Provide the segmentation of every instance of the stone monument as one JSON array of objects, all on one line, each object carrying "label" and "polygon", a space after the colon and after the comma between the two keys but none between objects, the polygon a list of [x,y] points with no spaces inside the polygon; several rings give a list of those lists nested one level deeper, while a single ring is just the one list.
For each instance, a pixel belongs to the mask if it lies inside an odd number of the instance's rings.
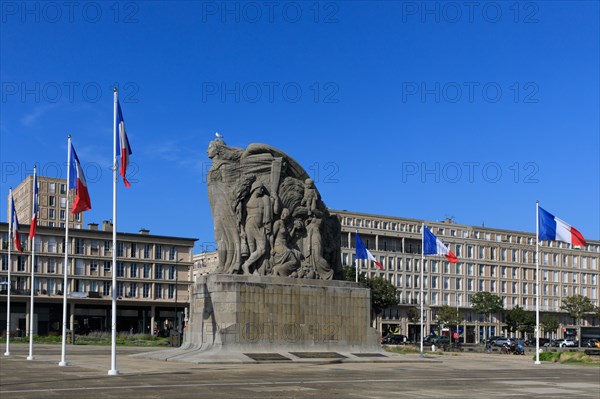
[{"label": "stone monument", "polygon": [[245,149],[227,146],[220,136],[209,144],[208,155],[213,161],[207,177],[209,198],[219,259],[219,265],[215,274],[200,277],[192,286],[189,317],[181,348],[146,356],[168,360],[206,362],[264,360],[264,356],[275,356],[275,360],[297,360],[308,353],[334,354],[345,357],[374,354],[382,356],[377,333],[370,325],[370,290],[352,282],[336,281],[342,274],[340,248],[340,223],[337,217],[330,215],[313,181],[296,161],[282,151],[264,144],[251,144]]},{"label": "stone monument", "polygon": [[330,215],[313,181],[295,160],[280,150],[264,144],[251,144],[245,149],[227,146],[221,137],[209,143],[208,155],[213,161],[207,177],[209,200],[214,223],[214,231],[219,257],[218,273],[229,274],[272,276],[325,280],[340,279],[342,274],[340,255],[340,223],[338,219]]}]

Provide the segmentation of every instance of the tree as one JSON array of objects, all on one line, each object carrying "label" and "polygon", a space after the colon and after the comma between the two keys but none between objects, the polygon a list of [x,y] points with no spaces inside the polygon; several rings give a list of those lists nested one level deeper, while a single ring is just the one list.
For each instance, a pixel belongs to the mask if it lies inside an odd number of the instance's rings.
[{"label": "tree", "polygon": [[373,312],[377,315],[384,309],[398,304],[398,299],[396,293],[396,287],[384,278],[378,277],[366,278],[366,285],[371,291],[371,303]]},{"label": "tree", "polygon": [[513,333],[517,331],[521,332],[522,334],[527,333],[531,333],[534,331],[535,321],[534,317],[530,312],[526,312],[521,306],[517,306],[512,309],[505,312],[506,318],[507,328],[510,333]]},{"label": "tree", "polygon": [[412,323],[416,323],[420,322],[420,308],[416,307],[410,307],[407,312],[407,316],[408,320]]},{"label": "tree", "polygon": [[[374,314],[377,315],[384,309],[398,304],[398,299],[396,293],[396,287],[385,279],[380,277],[369,278],[359,273],[359,283],[368,287],[371,291],[371,307]],[[355,282],[355,269],[351,266],[344,266],[344,280]]]},{"label": "tree", "polygon": [[577,329],[578,329],[577,335],[578,339],[578,346],[581,347],[581,320],[586,313],[594,311],[595,307],[590,298],[580,295],[573,295],[575,296],[568,297],[563,300],[563,304],[561,305],[561,309],[567,312],[570,316],[576,320]]},{"label": "tree", "polygon": [[[487,316],[488,320],[492,316],[490,314],[502,311],[503,309],[502,299],[498,296],[489,292],[482,291],[474,294],[471,299],[472,308],[476,312]],[[483,334],[487,334],[487,329],[485,329]],[[485,335],[484,338],[488,338]]]},{"label": "tree", "polygon": [[560,323],[558,319],[556,317],[549,314],[544,314],[540,319],[540,324],[542,327],[544,331],[544,335],[545,337],[548,332],[554,332],[560,327]]},{"label": "tree", "polygon": [[464,319],[461,313],[455,307],[451,307],[447,305],[443,305],[437,312],[437,318],[441,325],[448,327],[451,329],[456,326],[458,326]]},{"label": "tree", "polygon": [[600,306],[596,306],[593,312],[596,319],[597,324],[600,326]]}]

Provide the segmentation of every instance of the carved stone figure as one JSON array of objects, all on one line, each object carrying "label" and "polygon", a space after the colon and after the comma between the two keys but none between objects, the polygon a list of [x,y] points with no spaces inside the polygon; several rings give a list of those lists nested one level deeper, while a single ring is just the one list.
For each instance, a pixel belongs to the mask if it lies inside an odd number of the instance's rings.
[{"label": "carved stone figure", "polygon": [[213,161],[207,177],[209,198],[214,224],[214,230],[219,256],[219,266],[216,272],[230,274],[254,274],[326,279],[341,278],[340,241],[340,224],[338,219],[330,215],[313,181],[298,163],[282,151],[264,144],[251,144],[245,149],[227,146],[220,136],[208,145],[208,155]]}]

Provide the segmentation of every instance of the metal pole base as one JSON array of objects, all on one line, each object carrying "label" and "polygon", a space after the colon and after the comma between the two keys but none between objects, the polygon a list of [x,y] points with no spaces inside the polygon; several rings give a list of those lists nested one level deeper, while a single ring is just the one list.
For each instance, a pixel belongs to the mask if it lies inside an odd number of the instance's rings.
[{"label": "metal pole base", "polygon": [[539,361],[535,361],[534,364],[539,365],[542,363]]},{"label": "metal pole base", "polygon": [[113,376],[119,375],[119,371],[115,369],[112,369],[108,371],[108,375]]},{"label": "metal pole base", "polygon": [[10,352],[8,351],[4,353],[4,356],[10,356]]},{"label": "metal pole base", "polygon": [[424,354],[422,351],[419,355],[419,358],[425,358]]},{"label": "metal pole base", "polygon": [[57,364],[61,367],[65,367],[69,365],[68,364],[66,361],[62,361]]},{"label": "metal pole base", "polygon": [[34,359],[34,357],[32,356],[27,356],[26,360],[27,359],[29,361],[35,360]]}]

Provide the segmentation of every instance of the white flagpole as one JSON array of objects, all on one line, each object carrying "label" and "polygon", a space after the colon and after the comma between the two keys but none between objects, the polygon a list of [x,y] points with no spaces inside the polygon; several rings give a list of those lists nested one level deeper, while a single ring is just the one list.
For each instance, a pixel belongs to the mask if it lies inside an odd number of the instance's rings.
[{"label": "white flagpole", "polygon": [[424,333],[424,298],[423,281],[424,259],[424,221],[422,224],[422,254],[421,261],[422,259],[420,274],[420,292],[421,290],[420,299],[420,327],[421,331],[420,338],[420,353],[419,357],[424,357],[423,351]]},{"label": "white flagpole", "polygon": [[[71,136],[68,134],[68,150],[67,171],[66,210],[65,236],[64,261],[63,270],[64,274],[63,289],[63,320],[62,337],[61,360],[58,365],[63,367],[69,365],[66,361],[66,346],[67,324],[67,302],[68,280],[68,273],[69,265],[68,261],[69,247],[69,217],[70,211],[69,194],[71,159]],[[70,332],[74,335],[74,330]]]},{"label": "white flagpole", "polygon": [[[359,261],[358,258],[355,258],[355,282],[358,283],[358,265]],[[358,237],[358,230],[356,230],[355,237],[355,241],[356,241],[356,237]],[[355,248],[356,246],[356,242],[355,243]]]},{"label": "white flagpole", "polygon": [[[31,272],[30,295],[30,311],[29,334],[29,354],[26,360],[34,360],[33,351],[33,342],[34,320],[34,300],[35,276],[34,272],[35,260],[35,236],[37,235],[37,231],[31,241],[31,251],[32,255],[31,260]],[[37,182],[36,175],[36,166],[34,165],[33,173],[34,171],[32,196],[33,200],[32,205],[32,221],[29,223],[34,222],[33,217],[36,213],[36,187]],[[36,218],[34,223],[37,223],[37,218]]]},{"label": "white flagpole", "polygon": [[10,356],[10,343],[9,345],[10,337],[10,325],[11,315],[10,311],[11,297],[11,270],[12,266],[11,257],[11,248],[13,244],[14,237],[13,236],[13,210],[12,187],[9,188],[9,193],[10,215],[8,216],[9,220],[9,232],[8,255],[8,265],[7,288],[7,308],[6,312],[7,316],[6,339],[6,350],[3,356]]},{"label": "white flagpole", "polygon": [[112,258],[112,287],[111,292],[112,298],[111,343],[111,368],[108,372],[108,375],[118,375],[119,373],[116,367],[116,325],[117,321],[116,286],[116,259],[117,241],[116,237],[117,225],[117,168],[117,128],[116,124],[117,118],[117,104],[118,98],[117,89],[114,87],[114,109],[113,132],[113,235]]},{"label": "white flagpole", "polygon": [[539,350],[540,328],[539,317],[540,295],[540,290],[539,255],[539,201],[536,201],[536,289],[537,287],[536,294],[536,357],[535,364],[541,364],[539,358]]}]

